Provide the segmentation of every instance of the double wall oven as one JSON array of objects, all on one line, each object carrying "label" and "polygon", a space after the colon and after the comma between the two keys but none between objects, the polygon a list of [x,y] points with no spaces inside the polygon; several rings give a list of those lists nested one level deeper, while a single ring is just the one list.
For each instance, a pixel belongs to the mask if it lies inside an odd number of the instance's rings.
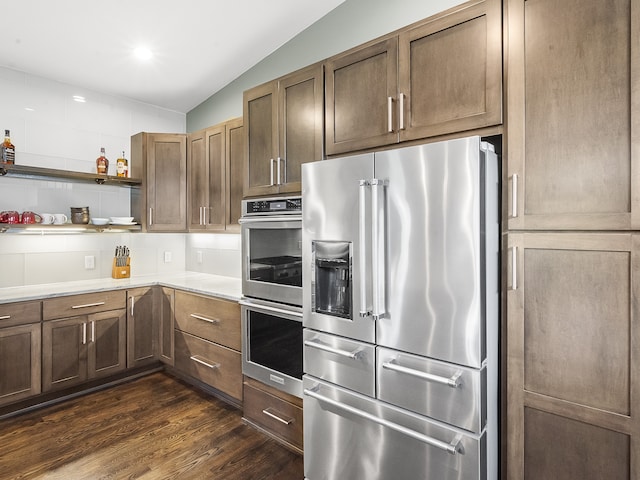
[{"label": "double wall oven", "polygon": [[301,398],[302,392],[303,359],[302,320],[302,201],[300,197],[279,197],[244,200],[241,220],[242,252],[242,287],[243,297],[240,302],[242,311],[243,373],[264,383]]}]

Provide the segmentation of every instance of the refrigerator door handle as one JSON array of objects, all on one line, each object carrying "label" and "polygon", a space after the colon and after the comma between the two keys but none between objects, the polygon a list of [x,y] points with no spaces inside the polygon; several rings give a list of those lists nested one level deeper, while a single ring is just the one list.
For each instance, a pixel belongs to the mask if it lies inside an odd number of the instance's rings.
[{"label": "refrigerator door handle", "polygon": [[437,375],[431,374],[410,368],[399,365],[394,360],[387,362],[382,363],[383,368],[416,377],[427,381],[444,385],[455,389],[461,385],[460,378],[463,373],[461,370],[456,371],[452,376],[448,378]]},{"label": "refrigerator door handle", "polygon": [[359,315],[363,318],[370,316],[371,312],[369,306],[367,291],[367,284],[366,280],[367,276],[367,256],[366,252],[367,238],[366,211],[367,188],[371,185],[367,180],[361,179],[359,186],[359,260],[360,296],[360,310]]},{"label": "refrigerator door handle", "polygon": [[391,429],[417,440],[442,450],[452,455],[456,455],[459,452],[462,435],[456,435],[452,441],[448,443],[412,430],[408,428],[354,407],[317,393],[316,389],[304,389],[304,394],[321,402],[326,403],[349,413],[380,425]]},{"label": "refrigerator door handle", "polygon": [[383,318],[386,312],[385,299],[385,281],[386,277],[385,272],[385,221],[386,219],[384,201],[384,180],[372,179],[371,183],[372,197],[372,273],[373,295],[373,319],[376,320]]}]

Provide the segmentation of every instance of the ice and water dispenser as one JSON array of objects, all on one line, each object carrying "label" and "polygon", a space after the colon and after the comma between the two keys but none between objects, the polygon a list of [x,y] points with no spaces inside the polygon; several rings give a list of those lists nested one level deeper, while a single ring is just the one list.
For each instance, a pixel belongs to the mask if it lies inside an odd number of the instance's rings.
[{"label": "ice and water dispenser", "polygon": [[352,247],[351,242],[323,241],[312,241],[312,309],[316,312],[344,318],[352,318],[352,260]]}]

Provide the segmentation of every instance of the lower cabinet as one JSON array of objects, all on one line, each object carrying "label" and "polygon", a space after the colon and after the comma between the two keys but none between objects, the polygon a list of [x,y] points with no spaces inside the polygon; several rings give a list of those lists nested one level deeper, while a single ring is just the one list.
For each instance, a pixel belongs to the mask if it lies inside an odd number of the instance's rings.
[{"label": "lower cabinet", "polygon": [[37,302],[22,302],[0,305],[0,406],[41,393],[41,320],[40,301]]},{"label": "lower cabinet", "polygon": [[129,290],[127,291],[127,367],[131,368],[145,365],[157,361],[158,357],[158,330],[156,292],[156,287],[143,287]]},{"label": "lower cabinet", "polygon": [[43,323],[42,333],[43,345],[43,392],[72,386],[88,380],[113,374],[126,369],[126,310],[118,310],[47,321]]},{"label": "lower cabinet", "polygon": [[244,379],[244,417],[247,422],[256,426],[293,450],[302,453],[303,447],[303,415],[302,400],[296,397],[280,391],[248,377]]}]

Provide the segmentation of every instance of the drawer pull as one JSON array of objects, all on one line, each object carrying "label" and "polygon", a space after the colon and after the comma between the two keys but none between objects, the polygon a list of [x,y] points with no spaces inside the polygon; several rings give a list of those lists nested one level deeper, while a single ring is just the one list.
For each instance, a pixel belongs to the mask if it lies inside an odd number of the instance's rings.
[{"label": "drawer pull", "polygon": [[356,360],[360,358],[365,354],[362,350],[358,349],[350,352],[345,350],[334,348],[319,342],[312,340],[307,340],[303,342],[307,346],[349,358]]},{"label": "drawer pull", "polygon": [[0,320],[6,320],[11,318],[11,315],[6,315],[4,316],[0,316]]},{"label": "drawer pull", "polygon": [[199,320],[214,324],[218,324],[221,322],[220,321],[216,319],[212,319],[196,314],[191,313],[190,316]]},{"label": "drawer pull", "polygon": [[75,305],[70,308],[74,309],[78,309],[92,307],[101,306],[105,304],[104,300],[103,302],[99,302],[87,304],[79,305]]},{"label": "drawer pull", "polygon": [[431,374],[399,365],[392,361],[381,364],[383,368],[413,376],[421,379],[455,388],[459,387],[461,383],[460,378],[463,372],[459,370],[457,371],[449,378]]},{"label": "drawer pull", "polygon": [[195,355],[190,357],[191,360],[195,362],[205,366],[211,369],[216,369],[220,367],[220,363],[211,363],[200,357],[200,356]]},{"label": "drawer pull", "polygon": [[271,407],[268,408],[263,410],[262,413],[286,425],[292,424],[294,420],[293,418],[285,419],[281,417],[275,413],[273,412],[277,412]]}]

